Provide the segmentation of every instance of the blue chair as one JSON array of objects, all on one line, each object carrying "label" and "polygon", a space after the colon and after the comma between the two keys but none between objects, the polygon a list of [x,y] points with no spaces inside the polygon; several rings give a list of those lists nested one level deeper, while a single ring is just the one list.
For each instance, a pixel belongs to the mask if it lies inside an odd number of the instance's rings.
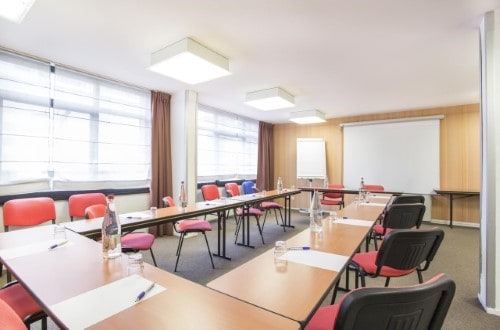
[{"label": "blue chair", "polygon": [[256,192],[255,188],[254,190],[255,184],[253,181],[246,181],[242,183],[242,188],[243,194],[251,194]]}]

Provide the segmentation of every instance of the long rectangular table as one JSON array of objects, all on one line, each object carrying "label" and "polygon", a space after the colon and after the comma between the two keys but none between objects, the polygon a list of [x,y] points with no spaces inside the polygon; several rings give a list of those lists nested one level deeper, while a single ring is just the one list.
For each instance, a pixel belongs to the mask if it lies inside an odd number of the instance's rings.
[{"label": "long rectangular table", "polygon": [[[45,246],[50,246],[53,229],[51,225],[0,233],[0,260],[36,300],[57,326],[63,329],[71,328],[76,318],[81,322],[87,322],[91,329],[232,329],[297,329],[300,325],[294,321],[233,298],[182,278],[147,264],[141,277],[129,277],[127,273],[127,259],[125,255],[113,260],[102,259],[101,245],[90,239],[70,231],[66,232],[69,243],[50,251]],[[106,297],[97,295],[99,301],[82,300],[82,297],[92,297],[92,293],[100,292],[111,285],[116,285],[126,281],[145,280],[156,282],[159,293],[149,296],[137,304],[132,303],[138,292],[130,295],[130,306],[106,316],[102,319],[96,316],[95,305],[99,305]],[[76,301],[88,301],[72,313],[64,312],[64,306],[71,306]],[[102,305],[102,309],[112,308],[117,304]],[[114,301],[118,304],[124,301]]]},{"label": "long rectangular table", "polygon": [[286,241],[288,247],[298,247],[307,246],[311,248],[310,259],[322,257],[341,260],[339,264],[329,269],[305,264],[301,262],[287,261],[285,268],[282,264],[275,264],[273,248],[259,256],[214,280],[207,284],[207,286],[234,297],[296,321],[305,326],[312,315],[339,279],[348,262],[358,248],[364,241],[365,237],[380,214],[384,209],[389,199],[385,198],[368,203],[350,204],[339,212],[340,216],[346,218],[335,222],[325,218],[323,222],[323,229],[321,233],[314,233],[307,229]]},{"label": "long rectangular table", "polygon": [[[217,252],[213,255],[230,260],[226,252],[226,237],[225,233],[226,227],[226,214],[228,210],[240,207],[247,209],[251,204],[274,199],[285,198],[285,219],[290,227],[290,197],[301,192],[299,189],[287,189],[280,193],[276,190],[267,192],[266,195],[241,195],[246,197],[233,197],[211,201],[188,204],[186,208],[182,208],[178,206],[160,208],[153,214],[149,211],[145,211],[121,214],[120,217],[122,228],[122,232],[127,232],[131,231],[186,219],[194,218],[214,213],[217,213],[217,227],[218,239]],[[86,236],[95,238],[101,236],[101,231],[102,219],[94,219],[90,220],[80,220],[64,223],[65,227],[75,232]]]},{"label": "long rectangular table", "polygon": [[463,190],[454,190],[438,189],[434,189],[434,190],[437,195],[445,195],[449,196],[449,227],[452,228],[453,226],[453,204],[454,200],[459,199],[481,195],[479,191]]}]

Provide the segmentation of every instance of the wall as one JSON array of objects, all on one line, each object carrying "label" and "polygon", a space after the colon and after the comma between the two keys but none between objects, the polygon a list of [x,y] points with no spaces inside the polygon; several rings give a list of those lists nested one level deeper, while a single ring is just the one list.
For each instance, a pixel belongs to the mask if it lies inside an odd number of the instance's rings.
[{"label": "wall", "polygon": [[[342,130],[339,124],[349,122],[392,119],[436,115],[444,115],[440,128],[440,187],[435,188],[448,189],[480,190],[480,125],[479,104],[465,105],[413,110],[370,115],[356,116],[330,119],[325,123],[312,125],[278,124],[274,126],[275,171],[276,179],[279,175],[284,178],[285,187],[296,186],[309,186],[308,180],[296,179],[296,138],[325,138],[327,151],[326,157],[328,178],[330,183],[341,183],[343,176],[343,145]],[[479,201],[477,197],[454,200],[454,223],[474,226],[479,223]],[[438,196],[432,196],[431,219],[448,220],[449,206],[448,197]],[[299,194],[292,202],[292,208],[302,208],[308,206],[307,194]]]}]

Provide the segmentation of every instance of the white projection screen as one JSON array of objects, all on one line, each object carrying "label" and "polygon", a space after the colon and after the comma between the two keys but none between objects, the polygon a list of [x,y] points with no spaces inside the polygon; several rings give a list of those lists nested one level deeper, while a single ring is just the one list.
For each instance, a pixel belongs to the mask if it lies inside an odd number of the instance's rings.
[{"label": "white projection screen", "polygon": [[364,176],[365,184],[382,184],[387,191],[398,191],[406,193],[430,194],[434,188],[439,188],[440,182],[439,178],[440,172],[439,154],[440,136],[440,116],[431,118],[407,121],[387,122],[376,122],[343,124],[344,155],[343,160],[344,186],[351,188],[359,188],[360,178]]}]

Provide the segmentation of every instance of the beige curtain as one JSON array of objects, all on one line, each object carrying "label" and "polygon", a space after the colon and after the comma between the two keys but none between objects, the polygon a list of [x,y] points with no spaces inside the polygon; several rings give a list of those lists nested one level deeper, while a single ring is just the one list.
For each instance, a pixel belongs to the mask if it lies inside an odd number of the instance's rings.
[{"label": "beige curtain", "polygon": [[[151,206],[163,207],[162,198],[168,195],[172,197],[172,178],[170,128],[170,105],[171,95],[161,92],[153,91],[151,97],[152,118],[151,120],[152,130],[151,152],[152,156],[151,167],[152,168],[150,193],[151,199]],[[157,236],[168,235],[173,235],[172,224],[168,224],[150,228],[149,231]]]},{"label": "beige curtain", "polygon": [[268,123],[263,122],[259,122],[258,152],[257,176],[256,185],[258,189],[263,190],[272,190],[274,186],[274,154],[273,125]]}]

